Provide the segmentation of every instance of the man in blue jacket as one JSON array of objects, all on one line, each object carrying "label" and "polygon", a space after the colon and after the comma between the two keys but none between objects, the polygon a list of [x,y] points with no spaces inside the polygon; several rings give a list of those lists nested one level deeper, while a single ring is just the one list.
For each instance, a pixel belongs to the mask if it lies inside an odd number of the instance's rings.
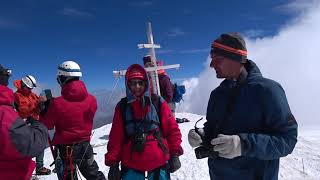
[{"label": "man in blue jacket", "polygon": [[211,62],[210,67],[215,69],[217,78],[224,78],[224,80],[217,88],[212,91],[208,104],[207,111],[206,122],[203,129],[194,130],[190,130],[188,137],[189,142],[192,147],[203,146],[208,150],[210,155],[208,159],[209,171],[211,179],[218,179],[231,180],[235,179],[252,180],[274,180],[278,179],[279,165],[279,158],[286,156],[292,152],[297,141],[297,123],[289,108],[285,93],[280,84],[274,81],[263,77],[257,65],[252,61],[247,59],[247,52],[244,39],[237,33],[220,34],[220,37],[214,41],[211,47]]}]

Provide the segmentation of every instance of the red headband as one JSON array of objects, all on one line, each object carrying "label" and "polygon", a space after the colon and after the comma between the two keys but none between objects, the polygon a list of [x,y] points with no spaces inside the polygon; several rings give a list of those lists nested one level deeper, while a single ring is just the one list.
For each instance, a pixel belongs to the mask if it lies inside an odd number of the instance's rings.
[{"label": "red headband", "polygon": [[247,54],[247,51],[233,48],[222,44],[220,43],[214,42],[213,45],[213,47],[217,48],[233,53],[238,54],[244,56],[248,55]]}]

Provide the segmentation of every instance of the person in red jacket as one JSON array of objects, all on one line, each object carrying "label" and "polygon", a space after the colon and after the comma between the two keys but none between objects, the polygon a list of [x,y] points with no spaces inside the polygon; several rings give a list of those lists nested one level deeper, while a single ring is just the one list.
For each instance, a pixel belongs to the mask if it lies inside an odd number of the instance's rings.
[{"label": "person in red jacket", "polygon": [[35,167],[35,162],[31,159],[44,151],[46,147],[48,138],[48,133],[46,127],[37,121],[29,126],[23,119],[21,119],[18,114],[14,108],[14,95],[12,90],[7,87],[10,74],[10,70],[3,68],[0,64],[0,148],[0,179],[7,180],[30,180],[33,171]]},{"label": "person in red jacket", "polygon": [[89,180],[104,180],[105,178],[104,174],[99,171],[99,167],[94,159],[93,147],[90,145],[91,133],[93,125],[93,120],[97,107],[97,102],[95,97],[89,94],[83,81],[79,79],[82,75],[79,65],[73,61],[64,61],[58,68],[57,80],[61,87],[61,96],[50,100],[48,108],[46,108],[45,113],[40,114],[40,121],[44,123],[49,130],[55,128],[55,132],[52,144],[55,145],[58,150],[64,165],[63,173],[61,173],[61,169],[57,169],[59,179],[77,179],[77,174],[75,166],[77,166],[83,176]]},{"label": "person in red jacket", "polygon": [[[28,123],[33,123],[35,119],[36,120],[39,120],[40,108],[40,99],[36,94],[32,92],[32,89],[36,87],[36,81],[34,77],[30,75],[27,75],[20,80],[16,80],[14,81],[14,85],[17,89],[17,90],[14,94],[14,98],[16,110],[17,110],[19,115],[22,119],[26,119],[27,124]],[[39,175],[47,175],[51,174],[51,170],[44,167],[43,159],[44,157],[44,152],[41,152],[36,158],[36,174]]]},{"label": "person in red jacket", "polygon": [[[148,179],[158,179],[163,180],[170,179],[170,173],[174,172],[180,168],[181,164],[178,157],[183,154],[183,150],[181,146],[181,132],[167,103],[161,97],[154,95],[151,96],[147,74],[143,67],[135,63],[129,67],[126,73],[126,91],[127,97],[120,101],[116,107],[108,144],[107,149],[108,150],[105,156],[105,164],[110,167],[108,178],[113,180],[124,179],[144,179],[146,172]],[[157,109],[157,103],[153,103],[153,97],[159,98]],[[123,112],[123,101],[125,99],[125,112]],[[121,173],[118,167],[121,161]]]}]

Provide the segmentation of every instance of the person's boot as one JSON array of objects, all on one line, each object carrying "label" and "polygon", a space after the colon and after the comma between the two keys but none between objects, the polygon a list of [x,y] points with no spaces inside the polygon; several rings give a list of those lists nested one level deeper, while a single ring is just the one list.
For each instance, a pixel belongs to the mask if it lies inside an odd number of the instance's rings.
[{"label": "person's boot", "polygon": [[51,174],[51,170],[44,167],[42,167],[37,169],[36,170],[36,175],[50,175]]}]

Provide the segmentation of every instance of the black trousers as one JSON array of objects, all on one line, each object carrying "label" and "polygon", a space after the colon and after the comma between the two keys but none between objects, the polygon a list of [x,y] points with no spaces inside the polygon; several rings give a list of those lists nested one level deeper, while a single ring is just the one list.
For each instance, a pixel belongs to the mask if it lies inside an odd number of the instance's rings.
[{"label": "black trousers", "polygon": [[[83,142],[79,143],[66,145],[57,145],[58,151],[59,149],[60,156],[63,162],[64,175],[62,177],[66,174],[66,180],[76,180],[78,179],[77,175],[76,166],[77,166],[83,176],[88,180],[104,180],[106,179],[104,175],[100,170],[99,172],[99,168],[94,158],[93,149],[89,142]],[[68,158],[68,157],[72,157],[72,161],[73,165],[74,166],[70,167],[70,162]]]}]

